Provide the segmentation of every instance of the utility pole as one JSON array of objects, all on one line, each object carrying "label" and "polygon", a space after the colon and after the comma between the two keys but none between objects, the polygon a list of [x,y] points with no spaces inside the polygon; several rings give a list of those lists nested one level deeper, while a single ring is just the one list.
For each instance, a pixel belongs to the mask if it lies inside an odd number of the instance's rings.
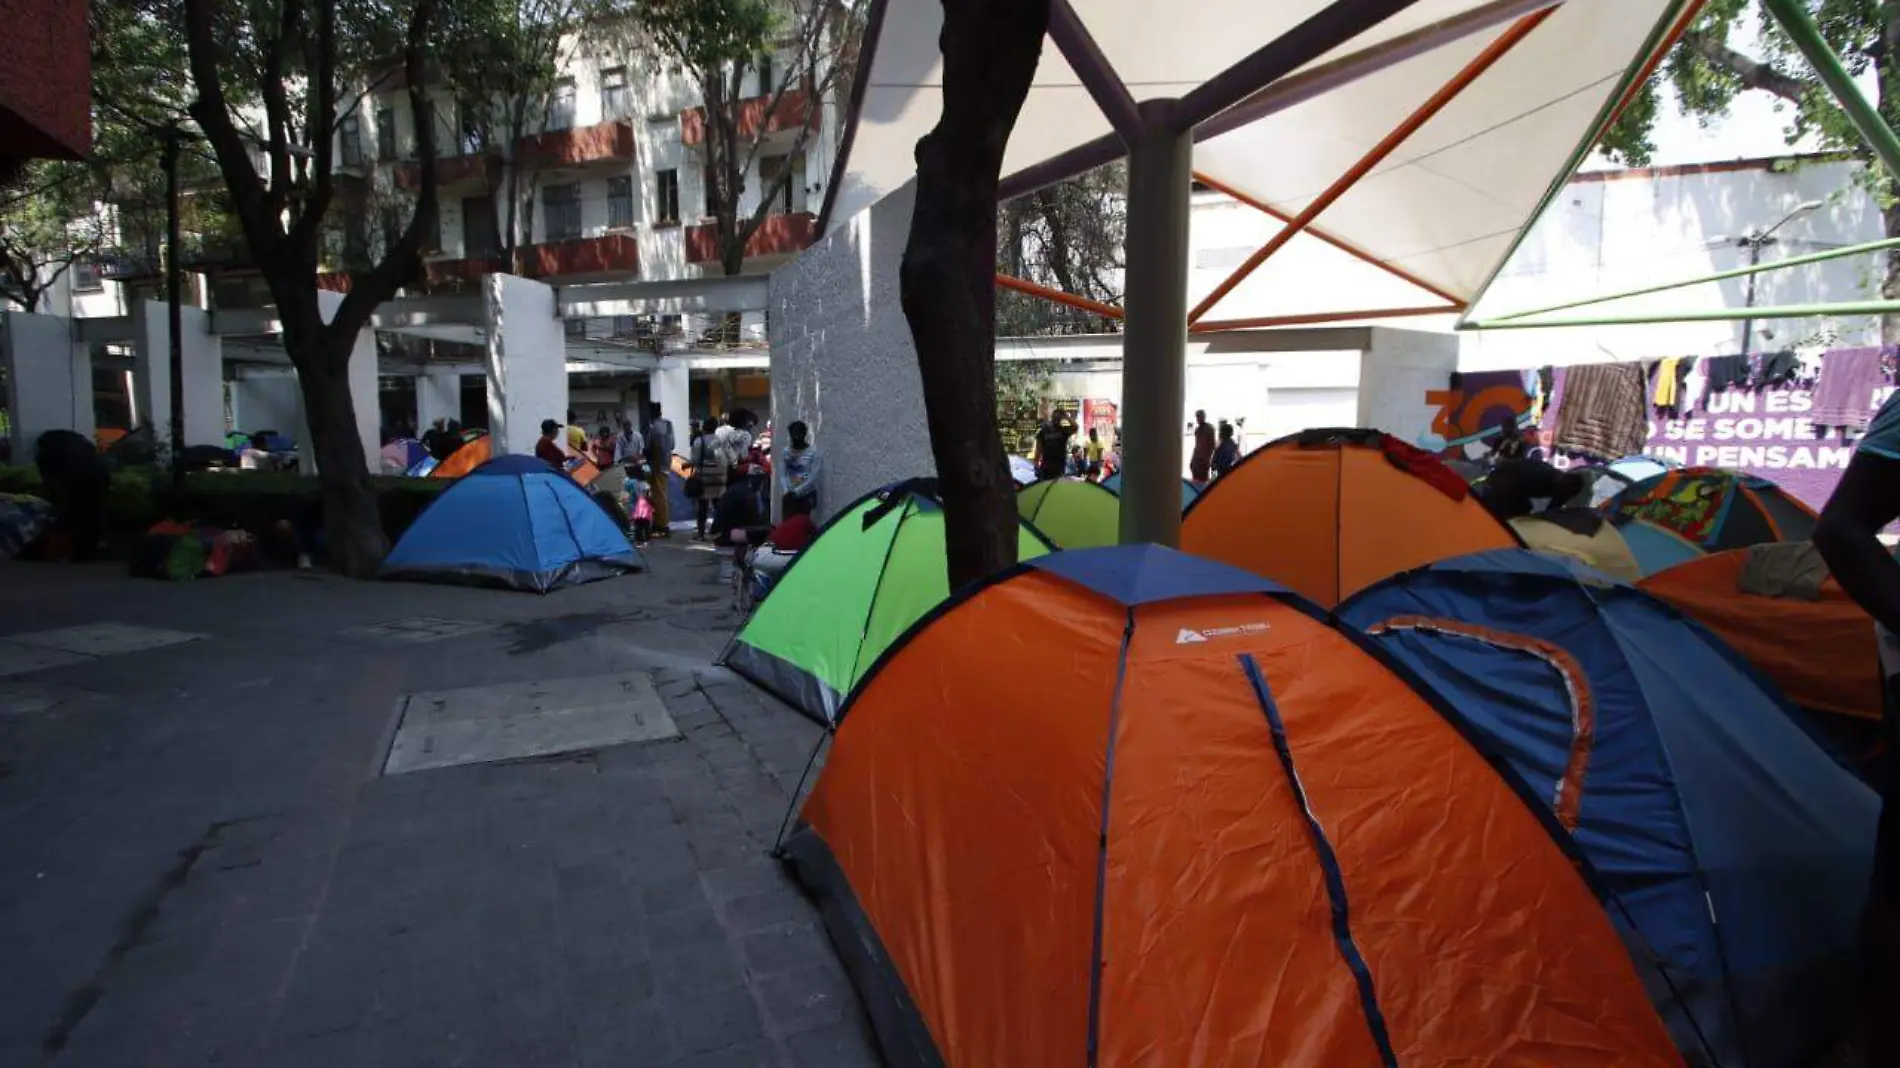
[{"label": "utility pole", "polygon": [[[1798,216],[1817,210],[1824,206],[1822,201],[1812,200],[1798,205],[1770,227],[1746,234],[1736,239],[1737,244],[1749,249],[1749,266],[1753,268],[1759,265],[1763,248],[1778,241],[1773,235],[1780,228]],[[1742,319],[1741,355],[1745,358],[1752,354],[1753,316]],[[1750,273],[1747,277],[1744,308],[1751,309],[1755,306],[1757,273]]]},{"label": "utility pole", "polygon": [[170,443],[172,486],[176,492],[184,489],[185,412],[184,365],[182,350],[181,281],[181,237],[178,166],[183,131],[174,123],[166,127],[164,134],[163,164],[166,176],[167,216],[166,276],[169,360]]}]

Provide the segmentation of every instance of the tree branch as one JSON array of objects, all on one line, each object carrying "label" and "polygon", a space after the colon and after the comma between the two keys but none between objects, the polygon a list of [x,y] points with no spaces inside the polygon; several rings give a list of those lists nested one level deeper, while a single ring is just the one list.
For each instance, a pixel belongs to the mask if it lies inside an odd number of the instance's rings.
[{"label": "tree branch", "polygon": [[1771,66],[1728,47],[1725,41],[1703,31],[1695,30],[1684,35],[1682,45],[1702,57],[1713,66],[1734,75],[1745,88],[1766,92],[1793,103],[1802,103],[1805,87],[1800,80],[1782,73]]},{"label": "tree branch", "polygon": [[305,68],[314,70],[308,95],[306,127],[312,134],[314,184],[310,195],[303,205],[291,234],[291,246],[300,258],[306,255],[314,262],[317,250],[316,236],[334,194],[333,156],[334,146],[332,131],[336,104],[336,54],[335,3],[319,3],[315,47],[315,63]]}]

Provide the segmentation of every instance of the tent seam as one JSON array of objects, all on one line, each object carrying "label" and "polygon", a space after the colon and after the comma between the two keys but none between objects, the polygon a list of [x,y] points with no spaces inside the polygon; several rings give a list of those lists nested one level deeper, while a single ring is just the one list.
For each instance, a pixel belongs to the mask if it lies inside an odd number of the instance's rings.
[{"label": "tent seam", "polygon": [[1117,665],[1117,676],[1108,716],[1099,828],[1097,874],[1094,909],[1088,1003],[1087,1063],[1092,1068],[1096,1065],[1100,1034],[1100,1001],[1105,942],[1105,904],[1108,856],[1108,836],[1113,772],[1118,748],[1116,744],[1129,654],[1136,625],[1134,606],[1125,608],[1125,623]]}]

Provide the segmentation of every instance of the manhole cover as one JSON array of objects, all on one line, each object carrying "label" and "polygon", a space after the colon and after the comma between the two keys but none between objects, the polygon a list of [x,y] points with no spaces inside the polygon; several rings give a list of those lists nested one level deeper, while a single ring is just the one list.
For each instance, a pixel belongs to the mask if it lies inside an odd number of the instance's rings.
[{"label": "manhole cover", "polygon": [[86,656],[107,656],[159,648],[201,639],[202,634],[159,628],[113,623],[98,623],[8,636],[8,641],[38,648]]},{"label": "manhole cover", "polygon": [[408,695],[401,703],[401,720],[382,773],[390,775],[436,767],[527,758],[628,743],[676,738],[680,735],[645,673],[525,682]]},{"label": "manhole cover", "polygon": [[428,643],[480,633],[494,629],[496,624],[478,621],[421,616],[377,624],[346,629],[341,633],[348,637],[371,641],[417,644]]}]

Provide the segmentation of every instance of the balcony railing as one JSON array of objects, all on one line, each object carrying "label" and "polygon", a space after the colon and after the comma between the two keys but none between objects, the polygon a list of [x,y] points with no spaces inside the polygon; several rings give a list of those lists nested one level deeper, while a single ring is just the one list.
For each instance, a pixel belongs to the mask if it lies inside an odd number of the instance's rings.
[{"label": "balcony railing", "polygon": [[528,246],[521,251],[522,273],[529,277],[540,278],[587,274],[614,273],[637,273],[639,264],[637,240],[628,234],[609,234],[599,237],[559,241]]},{"label": "balcony railing", "polygon": [[[771,96],[759,96],[746,99],[740,104],[737,117],[740,136],[748,139],[762,131],[769,134],[801,127],[812,121],[811,97],[805,90],[788,90],[778,98],[775,108]],[[704,107],[684,109],[680,114],[682,144],[690,146],[700,143],[705,137],[706,115]]]},{"label": "balcony railing", "polygon": [[456,281],[470,281],[478,279],[485,274],[497,272],[505,269],[500,255],[479,255],[452,259],[437,260],[425,264],[425,272],[429,282],[438,285]]},{"label": "balcony railing", "polygon": [[[491,188],[497,183],[500,167],[500,157],[491,153],[483,153],[437,158],[436,163],[436,179],[438,188],[461,185],[478,185],[483,188]],[[394,183],[399,189],[414,190],[420,187],[420,164],[415,161],[404,161],[397,164],[394,171]]]},{"label": "balcony railing", "polygon": [[578,128],[553,130],[522,138],[516,144],[516,156],[551,165],[571,165],[610,160],[632,160],[634,153],[634,135],[630,122],[615,120]]},{"label": "balcony railing", "polygon": [[[794,253],[808,246],[815,237],[815,215],[808,212],[769,215],[746,243],[746,257],[774,256]],[[716,224],[707,223],[686,228],[687,260],[692,263],[715,263],[721,259],[718,234]]]}]

